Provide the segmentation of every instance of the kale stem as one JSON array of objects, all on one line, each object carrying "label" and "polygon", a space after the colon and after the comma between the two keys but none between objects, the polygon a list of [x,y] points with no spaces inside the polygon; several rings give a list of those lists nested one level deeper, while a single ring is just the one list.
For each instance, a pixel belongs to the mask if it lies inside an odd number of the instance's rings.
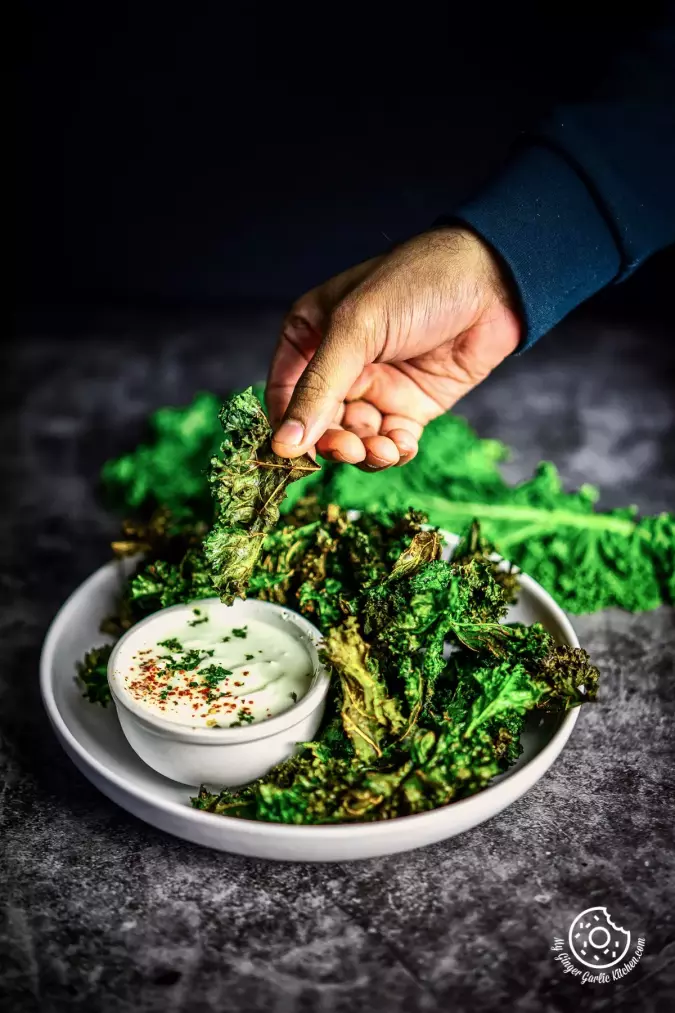
[{"label": "kale stem", "polygon": [[564,510],[550,510],[524,505],[475,503],[460,501],[449,501],[439,497],[424,496],[420,506],[424,508],[437,510],[450,517],[464,516],[468,518],[489,519],[511,521],[527,521],[544,526],[548,529],[555,527],[573,527],[611,531],[628,537],[637,530],[640,536],[649,540],[651,535],[643,529],[638,527],[635,521],[617,517],[611,517],[601,513],[586,513]]}]

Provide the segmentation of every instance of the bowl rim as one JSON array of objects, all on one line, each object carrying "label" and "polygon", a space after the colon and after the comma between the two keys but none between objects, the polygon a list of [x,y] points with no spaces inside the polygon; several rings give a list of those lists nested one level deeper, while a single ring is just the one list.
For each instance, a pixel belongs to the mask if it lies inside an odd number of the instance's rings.
[{"label": "bowl rim", "polygon": [[255,599],[237,600],[234,605],[240,613],[261,609],[279,615],[291,621],[300,633],[313,665],[312,683],[304,696],[280,714],[268,719],[231,728],[196,725],[168,720],[147,710],[121,690],[114,675],[116,661],[122,648],[142,628],[172,612],[184,611],[217,603],[227,608],[217,596],[163,608],[145,617],[124,633],[114,646],[107,664],[108,683],[115,705],[123,708],[140,724],[178,742],[196,743],[210,745],[239,745],[264,739],[289,731],[309,716],[326,698],[330,683],[330,673],[319,657],[319,649],[323,639],[318,629],[305,617],[286,606]]}]

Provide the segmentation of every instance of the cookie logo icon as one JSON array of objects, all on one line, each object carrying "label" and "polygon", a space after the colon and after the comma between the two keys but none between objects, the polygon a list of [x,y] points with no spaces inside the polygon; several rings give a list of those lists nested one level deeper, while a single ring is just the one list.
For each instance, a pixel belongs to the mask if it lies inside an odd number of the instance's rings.
[{"label": "cookie logo icon", "polygon": [[613,923],[606,907],[594,907],[585,910],[576,917],[570,926],[568,939],[571,952],[579,962],[590,968],[605,969],[613,967],[623,959],[629,949],[631,937],[630,933]]}]

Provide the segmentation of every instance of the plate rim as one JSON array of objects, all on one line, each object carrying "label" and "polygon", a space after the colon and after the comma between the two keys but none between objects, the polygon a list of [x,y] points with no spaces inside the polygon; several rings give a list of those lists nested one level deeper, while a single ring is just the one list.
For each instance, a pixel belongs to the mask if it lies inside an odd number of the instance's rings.
[{"label": "plate rim", "polygon": [[[222,815],[194,808],[185,803],[154,796],[129,778],[120,775],[106,766],[83,746],[67,725],[56,702],[53,683],[54,655],[61,632],[68,623],[75,599],[90,586],[102,581],[108,572],[119,571],[120,560],[112,559],[100,566],[71,592],[56,613],[49,626],[40,655],[40,690],[43,704],[57,736],[69,757],[84,774],[90,769],[100,780],[111,782],[121,792],[129,794],[137,801],[148,807],[161,810],[169,816],[226,830],[236,825],[236,831],[243,835],[296,839],[307,835],[318,841],[338,837],[356,837],[365,833],[373,837],[383,837],[415,826],[422,830],[431,823],[450,818],[451,814],[473,806],[478,808],[493,794],[509,786],[511,795],[517,786],[524,785],[523,790],[478,822],[491,818],[524,794],[545,774],[566,745],[579,716],[580,705],[570,709],[550,739],[537,755],[505,781],[494,784],[470,796],[428,811],[381,821],[334,824],[289,824],[260,821]],[[521,583],[532,596],[552,612],[567,643],[573,647],[579,647],[579,641],[568,617],[547,591],[527,574],[520,574]],[[543,765],[543,770],[531,781],[532,775]]]}]

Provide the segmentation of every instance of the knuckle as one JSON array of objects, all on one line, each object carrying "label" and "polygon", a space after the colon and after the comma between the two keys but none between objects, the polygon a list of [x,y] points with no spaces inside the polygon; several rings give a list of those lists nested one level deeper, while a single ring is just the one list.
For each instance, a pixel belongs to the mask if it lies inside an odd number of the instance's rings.
[{"label": "knuckle", "polygon": [[304,295],[293,302],[287,313],[287,317],[305,317],[311,305],[311,301],[308,295]]},{"label": "knuckle", "polygon": [[315,297],[313,292],[309,292],[298,298],[288,309],[283,319],[282,332],[289,331],[297,331],[302,332],[316,329],[319,313]]}]

